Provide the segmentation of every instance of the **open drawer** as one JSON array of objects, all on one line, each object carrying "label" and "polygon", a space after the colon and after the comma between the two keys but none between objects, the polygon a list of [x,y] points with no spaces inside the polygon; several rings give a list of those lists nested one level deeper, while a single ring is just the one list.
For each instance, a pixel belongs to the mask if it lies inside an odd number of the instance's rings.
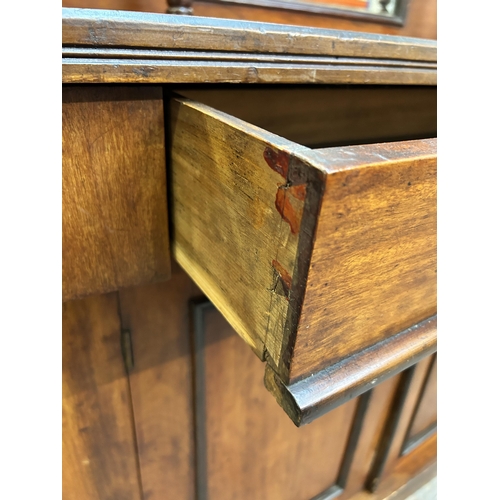
[{"label": "open drawer", "polygon": [[178,91],[170,100],[170,206],[172,222],[172,247],[175,258],[261,359],[267,361],[265,384],[295,423],[301,426],[436,351],[436,138],[436,87],[352,87]]}]

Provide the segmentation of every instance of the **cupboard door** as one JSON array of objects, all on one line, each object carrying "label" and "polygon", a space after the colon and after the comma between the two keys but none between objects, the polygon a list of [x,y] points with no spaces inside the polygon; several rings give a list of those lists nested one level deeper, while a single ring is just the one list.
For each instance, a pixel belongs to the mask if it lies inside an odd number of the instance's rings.
[{"label": "cupboard door", "polygon": [[63,303],[63,356],[62,365],[63,373],[62,416],[63,456],[63,499],[68,500],[140,500],[141,496],[129,386],[122,356],[120,337],[120,324],[117,293],[112,293]]},{"label": "cupboard door", "polygon": [[150,500],[176,499],[181,500],[193,500],[195,496],[194,473],[194,420],[192,400],[192,372],[189,336],[189,299],[200,292],[184,272],[173,266],[172,278],[167,282],[135,287],[120,291],[120,298],[123,326],[130,334],[133,348],[134,364],[129,375],[134,412],[138,451],[144,497]]}]

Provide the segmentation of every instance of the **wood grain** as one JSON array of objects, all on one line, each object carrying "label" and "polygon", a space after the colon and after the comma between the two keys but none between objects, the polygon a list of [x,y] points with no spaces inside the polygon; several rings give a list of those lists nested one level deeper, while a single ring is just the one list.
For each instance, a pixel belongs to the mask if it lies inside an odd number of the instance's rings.
[{"label": "wood grain", "polygon": [[131,403],[127,378],[122,357],[120,342],[120,325],[117,294],[114,293],[63,303],[63,347],[62,370],[63,392],[62,396],[63,416],[63,497],[67,500],[87,500],[106,499],[141,500],[141,494],[135,445]]},{"label": "wood grain", "polygon": [[206,477],[207,484],[198,484],[200,499],[226,499],[299,500],[311,498],[329,487],[336,480],[346,445],[356,405],[354,400],[302,429],[297,429],[275,403],[272,397],[262,386],[262,365],[245,346],[221,315],[213,308],[208,308],[204,311],[202,329],[197,332],[204,350],[198,350],[203,359],[196,364],[197,370],[202,370],[196,377],[198,384],[203,383],[204,409],[197,408],[197,415],[204,419],[200,423],[204,428],[204,440],[197,446],[205,456]]},{"label": "wood grain", "polygon": [[63,87],[63,300],[111,291],[125,286],[167,279],[170,273],[167,208],[162,90],[157,87]]},{"label": "wood grain", "polygon": [[437,136],[437,93],[435,87],[417,87],[409,86],[383,87],[363,85],[343,87],[339,85],[334,87],[265,87],[206,89],[176,89],[177,93],[229,114],[287,139],[309,147],[339,146],[433,137]]},{"label": "wood grain", "polygon": [[188,305],[189,299],[200,293],[194,284],[178,266],[174,266],[172,278],[167,282],[128,288],[119,292],[123,326],[131,332],[135,365],[129,375],[134,412],[138,451],[144,498],[151,500],[170,498],[186,500],[194,499],[194,451],[191,354],[190,355]]},{"label": "wood grain", "polygon": [[[304,211],[304,188],[309,172],[317,173],[301,163],[301,153],[306,149],[203,105],[186,100],[174,99],[171,105],[171,168],[173,237],[172,246],[175,258],[231,323],[238,333],[263,360],[265,347],[270,357],[279,355],[281,348],[281,337],[289,303],[295,299],[290,296],[289,289],[294,273],[298,243],[298,232]],[[303,167],[302,178],[293,179],[294,173],[299,171],[299,164]],[[310,182],[310,190],[315,188],[314,182]]]},{"label": "wood grain", "polygon": [[423,140],[322,150],[330,164],[317,227],[304,300],[295,339],[291,338],[282,356],[284,367],[290,358],[289,380],[302,378],[401,331],[435,314],[436,306],[436,140]]}]

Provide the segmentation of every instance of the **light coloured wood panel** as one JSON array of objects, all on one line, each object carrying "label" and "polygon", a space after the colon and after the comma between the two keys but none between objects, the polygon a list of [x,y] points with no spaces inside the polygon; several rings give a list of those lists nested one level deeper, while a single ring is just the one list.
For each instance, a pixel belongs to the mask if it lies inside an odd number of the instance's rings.
[{"label": "light coloured wood panel", "polygon": [[294,160],[300,161],[301,154],[306,149],[201,104],[187,100],[175,99],[171,102],[172,193],[173,251],[176,259],[231,323],[238,333],[260,357],[264,357],[264,345],[271,356],[280,356],[281,338],[290,298],[289,293],[295,268],[299,233],[303,213],[307,172],[291,186],[287,184],[292,174]]},{"label": "light coloured wood panel", "polygon": [[113,293],[63,303],[62,399],[63,413],[62,419],[63,459],[63,499],[68,500],[96,500],[100,499],[141,500],[131,403],[127,378],[122,357],[117,294]]},{"label": "light coloured wood panel", "polygon": [[195,497],[194,472],[194,417],[192,403],[192,376],[189,337],[189,300],[200,293],[194,284],[178,266],[174,266],[171,280],[167,282],[128,288],[119,292],[124,329],[130,330],[135,364],[130,372],[130,382],[144,498],[151,500],[170,498],[189,500]]},{"label": "light coloured wood panel", "polygon": [[63,154],[63,299],[71,299],[91,294],[112,291],[125,286],[168,279],[170,272],[168,230],[162,89],[158,87],[77,87],[63,87],[63,111],[62,132]]},{"label": "light coloured wood panel", "polygon": [[[264,367],[244,344],[220,314],[213,307],[204,312],[204,329],[198,333],[204,344],[204,350],[199,354],[203,357],[204,371],[197,374],[197,380],[202,379],[204,386],[204,409],[198,408],[199,415],[204,415],[205,449],[200,452],[205,454],[205,460],[207,482],[202,498],[222,500],[227,499],[297,500],[310,499],[335,483],[344,453],[356,405],[356,399],[303,428],[297,429],[276,404],[272,397],[263,387],[262,380]],[[205,484],[198,487],[204,491]],[[201,363],[196,363],[199,370]]]}]

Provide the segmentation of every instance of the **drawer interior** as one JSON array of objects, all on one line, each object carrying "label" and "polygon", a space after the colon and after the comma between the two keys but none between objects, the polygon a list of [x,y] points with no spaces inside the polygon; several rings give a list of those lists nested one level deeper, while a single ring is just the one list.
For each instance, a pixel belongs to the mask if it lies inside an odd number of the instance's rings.
[{"label": "drawer interior", "polygon": [[177,89],[177,93],[231,115],[289,140],[311,148],[318,148],[430,138],[437,136],[437,89],[432,86],[350,86],[289,87],[253,88],[234,88]]}]

